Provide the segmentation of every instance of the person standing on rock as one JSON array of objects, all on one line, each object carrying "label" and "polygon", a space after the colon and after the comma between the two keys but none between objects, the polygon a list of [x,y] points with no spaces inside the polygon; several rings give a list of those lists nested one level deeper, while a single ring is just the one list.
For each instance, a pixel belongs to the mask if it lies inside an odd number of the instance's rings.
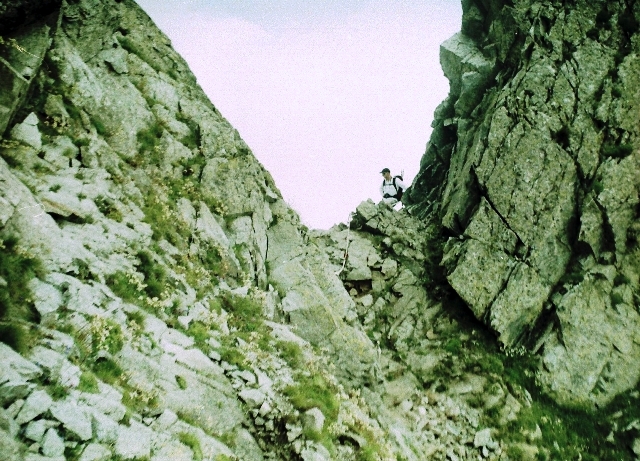
[{"label": "person standing on rock", "polygon": [[382,201],[391,207],[400,201],[403,193],[407,188],[402,179],[402,176],[398,176],[392,177],[389,168],[384,168],[381,172],[384,178],[381,186],[380,187],[380,192],[383,198]]}]

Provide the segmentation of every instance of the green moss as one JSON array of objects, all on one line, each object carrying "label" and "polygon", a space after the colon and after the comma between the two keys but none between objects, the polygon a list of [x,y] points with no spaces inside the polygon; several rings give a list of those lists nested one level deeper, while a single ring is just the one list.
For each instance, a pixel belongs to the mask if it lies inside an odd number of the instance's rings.
[{"label": "green moss", "polygon": [[144,274],[146,287],[145,286],[145,291],[150,298],[160,298],[164,290],[167,283],[167,274],[165,268],[155,261],[152,254],[147,251],[141,251],[136,255],[140,262],[138,266],[139,270]]},{"label": "green moss", "polygon": [[128,302],[135,303],[141,294],[136,285],[131,281],[129,276],[123,272],[117,272],[106,277],[106,282],[113,292],[117,296]]},{"label": "green moss", "polygon": [[576,285],[580,283],[584,280],[586,273],[582,267],[579,263],[574,263],[564,275],[560,279],[558,283],[560,285],[567,284],[572,285]]},{"label": "green moss", "polygon": [[192,450],[193,454],[193,459],[197,461],[201,461],[203,457],[199,439],[194,435],[190,433],[184,432],[178,433],[178,438],[180,442],[187,446]]},{"label": "green moss", "polygon": [[246,363],[245,358],[240,351],[238,351],[237,347],[230,345],[223,345],[220,350],[221,359],[232,365],[237,366],[242,369],[246,368]]},{"label": "green moss", "polygon": [[148,156],[150,154],[152,155],[146,159],[151,163],[158,164],[160,159],[158,156],[157,147],[164,130],[160,124],[154,123],[148,127],[139,131],[136,136],[138,143],[138,148],[140,152],[146,152]]},{"label": "green moss", "polygon": [[180,250],[187,251],[187,245],[188,235],[183,236],[180,232],[188,232],[188,230],[181,227],[175,215],[175,200],[164,202],[161,198],[157,197],[150,197],[142,207],[145,215],[144,221],[150,225],[153,231],[153,240],[158,241],[165,239]]},{"label": "green moss", "polygon": [[119,380],[123,373],[122,369],[116,362],[109,358],[104,357],[100,357],[93,361],[91,366],[93,371],[98,378],[103,381],[107,383],[112,384]]},{"label": "green moss", "polygon": [[207,341],[210,337],[210,331],[204,323],[196,321],[190,323],[187,333],[195,340],[196,345],[201,348],[206,347]]},{"label": "green moss", "polygon": [[157,395],[153,393],[148,394],[144,392],[126,385],[126,389],[123,393],[122,403],[127,407],[138,413],[146,414],[151,410],[157,409],[160,405],[160,401]]},{"label": "green moss", "polygon": [[498,375],[502,374],[504,370],[504,366],[499,356],[495,355],[486,354],[481,356],[480,361],[479,359],[478,364],[483,372],[496,374]]},{"label": "green moss", "polygon": [[515,445],[509,445],[506,450],[507,455],[512,459],[521,460],[519,459],[524,459],[525,455],[524,451],[519,447]]},{"label": "green moss", "polygon": [[96,129],[96,132],[101,136],[106,136],[109,134],[107,129],[103,121],[96,117],[92,117],[91,120],[93,124]]},{"label": "green moss", "polygon": [[77,388],[80,391],[90,393],[99,393],[98,381],[97,381],[96,377],[93,373],[85,371],[81,375],[79,384]]},{"label": "green moss", "polygon": [[299,345],[295,343],[287,341],[276,341],[276,347],[279,351],[281,356],[293,369],[297,369],[301,368],[304,364],[304,355]]},{"label": "green moss", "polygon": [[615,276],[614,281],[614,286],[618,286],[628,284],[632,283],[631,282],[630,278],[623,274],[619,273]]},{"label": "green moss", "polygon": [[306,376],[303,375],[298,378],[298,383],[285,388],[284,393],[298,410],[303,411],[316,407],[324,414],[327,426],[331,424],[337,420],[340,404],[334,388],[320,375]]},{"label": "green moss", "polygon": [[2,342],[21,354],[26,354],[33,342],[34,338],[27,326],[14,323],[13,322],[5,323],[0,322],[0,342]]},{"label": "green moss", "polygon": [[623,94],[623,90],[621,85],[613,85],[611,92],[612,96],[615,98],[621,98]]},{"label": "green moss", "polygon": [[0,242],[0,340],[18,352],[25,353],[35,336],[30,323],[39,321],[39,316],[30,298],[29,281],[35,277],[42,276],[43,272],[40,262],[20,249],[17,237],[4,237]]},{"label": "green moss", "polygon": [[53,383],[45,388],[47,393],[51,396],[53,400],[61,400],[65,398],[69,394],[69,390],[65,387],[58,383]]},{"label": "green moss", "polygon": [[633,145],[629,144],[604,144],[602,147],[602,154],[604,157],[621,158],[627,157],[629,155],[633,152]]},{"label": "green moss", "polygon": [[213,245],[209,242],[200,242],[201,251],[199,254],[199,258],[204,268],[205,268],[216,276],[225,276],[228,272],[228,264],[223,257],[220,248]]},{"label": "green moss", "polygon": [[113,200],[106,198],[102,196],[98,196],[94,201],[97,207],[104,216],[110,219],[114,220],[118,222],[122,222],[123,218],[122,214],[115,206]]},{"label": "green moss", "polygon": [[595,179],[594,180],[591,186],[591,189],[597,197],[604,189],[604,187],[602,181]]},{"label": "green moss", "polygon": [[611,304],[615,307],[616,306],[624,303],[624,300],[622,294],[618,292],[612,292],[610,295]]},{"label": "green moss", "polygon": [[94,331],[92,335],[92,354],[96,355],[101,351],[105,351],[111,354],[116,354],[121,350],[124,344],[124,340],[121,326],[116,322],[110,318],[105,318],[94,325],[92,322],[92,328],[98,329],[101,331]]},{"label": "green moss", "polygon": [[179,388],[183,390],[187,388],[187,382],[185,378],[181,376],[177,375],[176,374],[175,380],[176,378],[176,382]]},{"label": "green moss", "polygon": [[264,321],[263,315],[262,306],[249,297],[236,296],[228,292],[221,300],[222,304],[226,311],[233,314],[228,323],[239,331],[246,333],[256,332],[268,334]]},{"label": "green moss", "polygon": [[453,354],[458,354],[460,351],[462,345],[460,340],[456,338],[451,338],[445,343],[444,348],[447,352],[449,352]]},{"label": "green moss", "polygon": [[135,311],[126,312],[126,315],[129,320],[129,321],[134,322],[140,326],[143,326],[146,318],[146,314],[143,311],[137,310]]}]

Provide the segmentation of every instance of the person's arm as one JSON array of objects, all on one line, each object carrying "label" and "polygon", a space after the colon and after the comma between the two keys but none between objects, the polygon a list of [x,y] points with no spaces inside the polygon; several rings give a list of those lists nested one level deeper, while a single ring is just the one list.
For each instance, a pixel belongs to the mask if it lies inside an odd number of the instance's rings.
[{"label": "person's arm", "polygon": [[398,178],[396,178],[396,186],[401,188],[406,191],[406,190],[409,186],[403,181]]},{"label": "person's arm", "polygon": [[385,182],[384,179],[379,189],[380,191],[380,195],[383,196],[384,196],[384,186]]}]

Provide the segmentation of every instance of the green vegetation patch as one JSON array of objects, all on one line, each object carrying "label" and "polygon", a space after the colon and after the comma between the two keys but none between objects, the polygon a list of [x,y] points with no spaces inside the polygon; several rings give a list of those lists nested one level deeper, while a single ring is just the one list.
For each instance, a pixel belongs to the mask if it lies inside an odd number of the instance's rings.
[{"label": "green vegetation patch", "polygon": [[193,321],[195,322],[191,322],[187,330],[187,332],[194,340],[197,346],[202,349],[207,345],[206,341],[210,338],[210,331],[208,327],[203,323],[198,321]]},{"label": "green vegetation patch", "polygon": [[299,345],[293,342],[287,341],[276,341],[276,348],[280,353],[281,357],[289,364],[292,369],[299,369],[305,364],[303,351]]},{"label": "green vegetation patch", "polygon": [[27,350],[33,340],[31,322],[39,322],[39,316],[30,298],[28,285],[29,281],[43,272],[42,265],[37,259],[20,248],[16,237],[4,237],[0,242],[0,340],[22,354]]},{"label": "green vegetation patch", "polygon": [[115,202],[111,199],[106,198],[102,196],[98,196],[95,200],[95,203],[97,207],[104,216],[110,219],[114,220],[118,222],[122,222],[123,218],[122,214],[115,206]]},{"label": "green vegetation patch", "polygon": [[138,142],[139,154],[137,155],[141,155],[146,152],[150,156],[147,160],[154,164],[160,164],[160,159],[158,149],[158,145],[163,132],[162,126],[157,123],[153,123],[147,128],[139,131],[136,136]]},{"label": "green vegetation patch", "polygon": [[99,393],[98,380],[97,382],[96,376],[92,373],[87,371],[83,371],[81,375],[79,384],[77,388],[80,391],[90,393]]},{"label": "green vegetation patch", "polygon": [[126,301],[132,303],[136,302],[141,294],[142,293],[132,276],[124,272],[119,271],[107,277],[106,280],[107,285],[111,288],[114,294]]},{"label": "green vegetation patch", "polygon": [[90,325],[92,354],[95,356],[101,351],[107,352],[110,354],[116,354],[121,350],[124,344],[123,332],[121,326],[111,318],[99,317],[94,317]]},{"label": "green vegetation patch", "polygon": [[613,144],[604,144],[602,147],[602,154],[604,157],[621,158],[627,157],[629,155],[633,152],[633,146],[630,144],[621,144],[617,145]]},{"label": "green vegetation patch", "polygon": [[194,435],[190,433],[184,432],[178,433],[178,438],[180,442],[187,446],[192,450],[193,454],[193,459],[197,461],[201,461],[203,458],[202,450],[201,448],[199,439]]},{"label": "green vegetation patch", "polygon": [[153,255],[147,250],[138,252],[137,257],[140,262],[138,268],[143,273],[145,278],[144,281],[146,285],[144,289],[147,295],[151,298],[160,298],[167,283],[167,274],[165,268],[154,260]]},{"label": "green vegetation patch", "polygon": [[311,376],[306,376],[302,375],[298,377],[298,382],[284,389],[284,394],[287,395],[294,407],[301,411],[305,411],[317,407],[324,415],[326,419],[325,425],[328,426],[336,421],[340,407],[340,403],[336,394],[338,390],[331,386],[321,375],[315,374]]},{"label": "green vegetation patch", "polygon": [[223,308],[232,315],[229,321],[229,325],[238,331],[244,333],[258,332],[268,336],[267,328],[264,324],[264,320],[262,306],[257,302],[249,297],[238,296],[227,292],[221,299],[221,303]]},{"label": "green vegetation patch", "polygon": [[122,368],[112,359],[104,357],[99,357],[91,363],[91,367],[96,376],[101,380],[109,384],[114,384],[120,379],[123,374]]}]

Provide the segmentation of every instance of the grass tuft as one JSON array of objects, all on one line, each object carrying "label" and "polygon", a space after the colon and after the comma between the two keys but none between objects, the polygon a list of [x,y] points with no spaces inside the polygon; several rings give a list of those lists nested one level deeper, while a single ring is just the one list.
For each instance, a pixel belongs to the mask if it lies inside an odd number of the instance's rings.
[{"label": "grass tuft", "polygon": [[194,435],[190,433],[184,432],[178,433],[178,438],[180,442],[189,447],[193,452],[193,459],[196,461],[201,461],[203,458],[202,450],[201,448],[199,439]]}]

